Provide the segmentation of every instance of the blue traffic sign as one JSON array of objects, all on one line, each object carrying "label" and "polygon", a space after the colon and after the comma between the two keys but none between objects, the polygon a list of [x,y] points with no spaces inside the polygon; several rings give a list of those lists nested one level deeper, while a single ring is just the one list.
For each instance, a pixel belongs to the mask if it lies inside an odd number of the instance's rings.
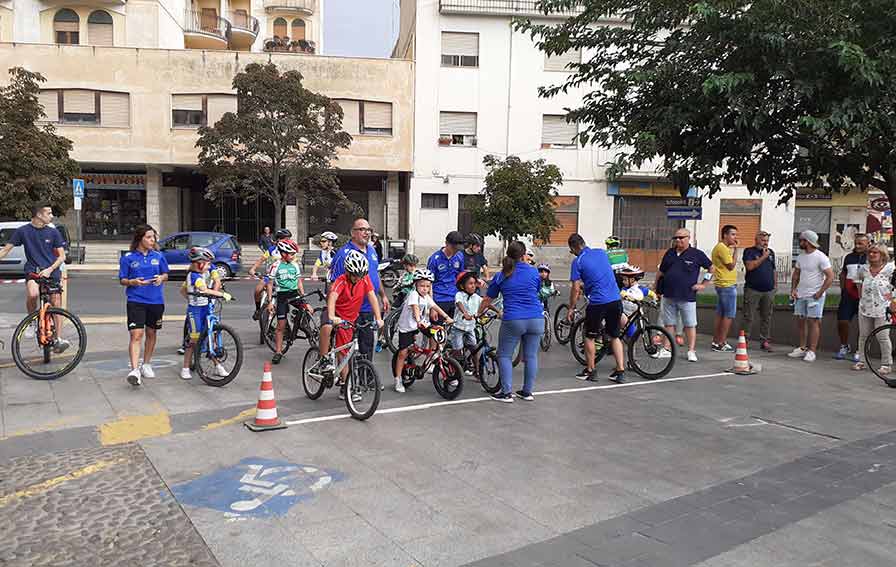
[{"label": "blue traffic sign", "polygon": [[673,219],[702,220],[702,207],[667,207],[667,218]]},{"label": "blue traffic sign", "polygon": [[72,178],[73,196],[76,198],[83,198],[84,196],[85,184],[83,179]]}]

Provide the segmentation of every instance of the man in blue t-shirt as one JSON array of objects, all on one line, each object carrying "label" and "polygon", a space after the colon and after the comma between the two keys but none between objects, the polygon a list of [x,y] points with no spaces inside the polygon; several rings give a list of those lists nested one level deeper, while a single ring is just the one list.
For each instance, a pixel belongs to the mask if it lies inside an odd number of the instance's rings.
[{"label": "man in blue t-shirt", "polygon": [[438,306],[450,317],[454,317],[455,310],[456,278],[465,268],[466,261],[463,249],[465,239],[459,231],[452,231],[447,234],[444,247],[432,254],[429,259],[427,267],[434,275],[435,279],[432,286],[433,297]]},{"label": "man in blue t-shirt", "polygon": [[595,369],[595,339],[600,338],[602,329],[610,339],[612,350],[616,365],[615,369],[609,376],[610,380],[620,383],[624,382],[624,361],[623,346],[620,337],[620,321],[622,313],[622,307],[619,288],[607,254],[605,250],[588,248],[581,235],[574,233],[568,239],[568,245],[571,253],[575,255],[571,268],[570,281],[572,282],[567,319],[572,322],[575,305],[583,288],[589,303],[586,309],[585,328],[585,349],[587,366],[576,375],[577,379],[595,382],[597,379]]},{"label": "man in blue t-shirt", "polygon": [[[16,229],[9,241],[0,251],[0,259],[6,256],[15,246],[23,246],[26,258],[25,268],[27,297],[26,302],[27,313],[30,313],[36,309],[39,295],[38,277],[50,278],[59,283],[61,276],[60,267],[65,261],[64,242],[58,230],[50,225],[53,219],[52,207],[44,203],[33,205],[31,222]],[[50,295],[50,301],[53,306],[61,306],[61,289]]]},{"label": "man in blue t-shirt", "polygon": [[756,310],[759,311],[761,349],[768,352],[772,351],[770,344],[771,320],[773,310],[776,285],[775,276],[776,259],[774,251],[768,247],[770,233],[761,231],[756,234],[754,246],[743,250],[743,261],[746,269],[741,328],[749,337]]}]

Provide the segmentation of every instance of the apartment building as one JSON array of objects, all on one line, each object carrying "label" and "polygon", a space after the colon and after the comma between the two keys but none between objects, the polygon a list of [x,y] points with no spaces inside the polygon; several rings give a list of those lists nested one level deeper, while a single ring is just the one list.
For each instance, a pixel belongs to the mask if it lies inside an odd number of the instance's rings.
[{"label": "apartment building", "polygon": [[[87,242],[127,240],[134,226],[147,220],[165,233],[181,230],[220,230],[237,235],[242,242],[254,242],[262,226],[273,224],[274,212],[267,201],[245,202],[235,197],[212,202],[205,198],[206,179],[197,171],[197,130],[237,107],[231,79],[249,63],[273,62],[282,70],[298,70],[305,76],[305,87],[337,99],[345,111],[344,127],[354,140],[335,162],[343,191],[366,211],[373,225],[392,238],[406,237],[408,180],[412,159],[413,63],[405,60],[328,57],[320,55],[323,3],[319,0],[200,0],[189,4],[170,0],[88,0],[70,4],[63,1],[0,0],[0,70],[20,65],[45,76],[40,98],[49,122],[74,143],[73,157],[80,163],[86,186],[80,231]],[[303,240],[327,228],[347,232],[349,217],[335,214],[327,204],[310,205],[301,199],[287,207],[285,222]],[[67,213],[63,222],[73,225],[75,216]]]}]

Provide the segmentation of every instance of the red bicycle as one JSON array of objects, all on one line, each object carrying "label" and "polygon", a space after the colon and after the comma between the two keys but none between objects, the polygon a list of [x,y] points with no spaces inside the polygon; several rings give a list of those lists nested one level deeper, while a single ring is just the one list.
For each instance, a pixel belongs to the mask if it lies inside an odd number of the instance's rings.
[{"label": "red bicycle", "polygon": [[[424,339],[424,346],[414,342],[408,349],[407,355],[401,377],[403,386],[408,389],[417,381],[422,379],[431,369],[433,385],[440,396],[447,400],[454,400],[460,395],[463,389],[463,370],[461,364],[446,352],[447,334],[445,327],[437,325],[432,325],[422,332]],[[393,355],[391,367],[394,373],[398,355],[398,351]]]}]

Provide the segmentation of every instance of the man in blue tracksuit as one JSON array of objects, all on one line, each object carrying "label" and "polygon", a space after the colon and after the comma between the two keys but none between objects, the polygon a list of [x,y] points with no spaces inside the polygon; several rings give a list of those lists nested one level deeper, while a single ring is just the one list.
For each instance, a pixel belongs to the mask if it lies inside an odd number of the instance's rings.
[{"label": "man in blue tracksuit", "polygon": [[431,255],[426,267],[434,274],[435,280],[432,285],[433,297],[438,306],[450,317],[454,317],[455,308],[456,280],[458,275],[465,269],[465,256],[463,250],[465,239],[459,231],[450,231],[446,237],[445,246]]}]

